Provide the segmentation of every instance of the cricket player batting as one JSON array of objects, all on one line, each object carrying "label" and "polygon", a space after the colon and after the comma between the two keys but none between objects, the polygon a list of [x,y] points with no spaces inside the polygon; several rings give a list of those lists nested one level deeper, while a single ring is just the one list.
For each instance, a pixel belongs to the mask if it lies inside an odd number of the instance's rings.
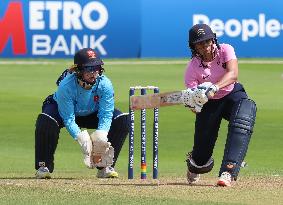
[{"label": "cricket player batting", "polygon": [[241,165],[247,152],[249,143],[252,135],[256,116],[256,105],[254,101],[249,98],[242,84],[238,83],[238,64],[236,55],[233,47],[228,44],[219,44],[216,37],[209,26],[205,24],[195,24],[189,31],[189,47],[192,54],[192,58],[187,67],[185,74],[185,84],[188,89],[188,93],[192,93],[194,102],[198,105],[198,111],[194,108],[190,108],[196,115],[195,123],[194,144],[191,152],[188,153],[187,160],[187,179],[190,184],[197,183],[200,179],[200,175],[211,171],[214,165],[213,155],[213,151],[218,135],[218,133],[222,119],[226,120],[229,122],[225,148],[221,166],[219,172],[218,186],[231,186],[233,181],[237,180]]}]

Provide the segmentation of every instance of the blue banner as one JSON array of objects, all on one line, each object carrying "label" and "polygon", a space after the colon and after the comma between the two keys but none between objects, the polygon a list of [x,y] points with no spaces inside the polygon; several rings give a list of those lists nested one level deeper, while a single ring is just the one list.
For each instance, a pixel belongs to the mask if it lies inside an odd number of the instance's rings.
[{"label": "blue banner", "polygon": [[152,1],[148,0],[92,1],[83,0],[79,1],[60,1],[53,0],[45,1],[32,0],[28,1],[1,1],[0,6],[0,57],[23,57],[60,58],[71,57],[79,49],[85,47],[91,47],[95,49],[105,58],[173,57],[190,57],[188,46],[188,31],[193,24],[200,23],[207,23],[217,35],[220,43],[227,43],[234,46],[238,57],[283,57],[283,17],[282,12],[283,2],[274,0],[248,1],[240,0],[234,1],[180,0],[176,1],[168,0],[158,0]]},{"label": "blue banner", "polygon": [[[1,1],[0,12],[0,51],[1,57],[51,57],[61,58],[71,56],[79,49],[85,47],[91,47],[95,49],[104,57],[137,57],[137,53],[140,53],[140,14],[141,10],[140,1],[122,0],[124,1],[57,1],[34,1]],[[128,19],[127,15],[132,17]]]},{"label": "blue banner", "polygon": [[143,14],[142,23],[143,27],[142,32],[143,41],[142,42],[142,57],[180,57],[189,56],[190,52],[187,45],[188,41],[188,31],[193,24],[200,23],[205,23],[211,26],[213,31],[217,34],[220,43],[227,43],[234,46],[238,57],[283,57],[283,16],[282,14],[283,2],[274,0],[260,0],[262,1],[252,0],[247,1],[245,0],[229,1],[223,0],[213,1],[201,0],[197,1],[191,0],[182,0],[177,1],[161,0],[152,1],[148,0],[144,0],[142,7]]}]

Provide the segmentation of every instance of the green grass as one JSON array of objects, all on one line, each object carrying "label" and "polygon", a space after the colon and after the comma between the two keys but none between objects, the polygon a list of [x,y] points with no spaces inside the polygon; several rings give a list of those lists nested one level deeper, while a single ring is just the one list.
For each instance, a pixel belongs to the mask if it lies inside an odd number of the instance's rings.
[{"label": "green grass", "polygon": [[[251,141],[246,159],[248,166],[241,171],[239,180],[235,186],[230,189],[222,189],[214,186],[222,158],[227,130],[227,122],[223,121],[216,146],[214,152],[215,166],[212,172],[205,175],[203,181],[200,186],[187,186],[185,177],[186,167],[184,162],[186,153],[192,149],[193,137],[194,115],[188,110],[182,106],[174,106],[160,109],[159,128],[159,170],[160,182],[149,180],[145,182],[139,180],[139,159],[140,155],[138,135],[139,125],[136,121],[137,131],[135,145],[135,180],[127,181],[127,168],[128,146],[126,141],[116,167],[120,175],[119,180],[99,180],[95,178],[96,171],[86,169],[82,163],[79,145],[69,136],[65,129],[62,130],[55,158],[55,171],[52,180],[34,180],[34,126],[36,118],[41,109],[42,102],[47,95],[53,93],[56,88],[55,82],[60,73],[73,61],[59,60],[49,60],[55,64],[10,65],[0,64],[0,129],[1,133],[0,142],[0,204],[157,204],[264,204],[268,203],[283,204],[281,197],[283,193],[283,165],[280,161],[283,157],[282,124],[283,114],[282,101],[282,64],[240,64],[240,74],[239,79],[244,85],[251,98],[256,101],[258,110],[255,128]],[[168,63],[160,65],[144,64],[115,64],[116,60],[112,61],[106,60],[105,67],[107,76],[112,80],[115,91],[116,106],[124,112],[128,112],[128,91],[130,86],[137,85],[156,85],[163,92],[183,89],[183,75],[187,63],[181,64]],[[149,125],[147,142],[148,148],[148,174],[150,179],[152,170],[151,149],[151,126]],[[148,122],[152,117],[152,112],[148,112]],[[139,118],[138,112],[136,116],[137,122]]]}]

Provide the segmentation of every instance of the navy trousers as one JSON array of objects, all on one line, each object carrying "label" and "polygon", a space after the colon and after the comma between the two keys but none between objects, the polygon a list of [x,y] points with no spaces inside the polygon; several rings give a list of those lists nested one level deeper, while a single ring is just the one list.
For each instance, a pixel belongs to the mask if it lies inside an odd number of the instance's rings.
[{"label": "navy trousers", "polygon": [[[42,113],[44,114],[44,118],[39,116],[36,124],[35,139],[35,169],[37,169],[43,165],[49,168],[49,171],[52,172],[54,168],[54,156],[58,141],[60,129],[64,127],[63,121],[58,111],[58,106],[52,95],[50,95],[44,100],[42,108]],[[112,121],[110,129],[108,133],[108,140],[114,148],[114,160],[113,167],[114,167],[129,130],[128,131],[129,123],[129,117],[128,113],[123,113],[117,109],[114,109]],[[76,116],[75,120],[79,127],[83,128],[92,129],[97,129],[99,120],[98,115],[98,111],[86,116]],[[58,126],[52,126],[59,130],[58,131],[46,130],[42,130],[42,127],[51,127],[44,123],[51,123],[55,124],[55,120]],[[50,117],[54,119],[50,120]]]},{"label": "navy trousers", "polygon": [[218,132],[220,127],[221,121],[223,118],[228,121],[229,121],[231,114],[232,108],[235,103],[242,99],[247,99],[248,97],[243,87],[240,83],[236,83],[233,91],[226,96],[221,99],[213,100],[209,100],[203,107],[202,112],[196,115],[195,125],[194,144],[192,153],[192,157],[196,164],[200,166],[206,164],[212,155],[215,144],[218,136]]}]

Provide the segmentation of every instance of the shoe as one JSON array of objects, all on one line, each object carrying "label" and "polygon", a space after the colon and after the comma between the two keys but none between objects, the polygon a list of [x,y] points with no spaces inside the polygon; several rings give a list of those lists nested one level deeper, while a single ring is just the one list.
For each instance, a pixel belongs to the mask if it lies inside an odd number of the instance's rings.
[{"label": "shoe", "polygon": [[229,187],[231,186],[232,178],[231,174],[228,172],[223,172],[220,177],[217,183],[218,186]]},{"label": "shoe", "polygon": [[188,170],[187,173],[187,180],[189,184],[197,183],[200,179],[200,174],[193,173]]},{"label": "shoe", "polygon": [[37,176],[34,176],[38,179],[50,179],[51,177],[50,173],[47,167],[40,167],[37,171],[35,175]]},{"label": "shoe", "polygon": [[110,167],[106,167],[100,170],[98,170],[97,174],[97,178],[118,178],[118,173],[113,169],[115,168],[113,168],[109,166]]}]

